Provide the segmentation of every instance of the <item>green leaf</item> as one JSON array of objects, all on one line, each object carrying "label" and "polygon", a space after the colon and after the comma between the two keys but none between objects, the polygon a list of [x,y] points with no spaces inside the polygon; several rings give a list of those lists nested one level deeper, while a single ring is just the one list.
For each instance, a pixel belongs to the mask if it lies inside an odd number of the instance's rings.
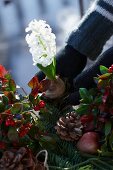
[{"label": "green leaf", "polygon": [[102,65],[100,65],[100,70],[101,74],[109,73],[108,72],[108,68]]},{"label": "green leaf", "polygon": [[105,143],[104,142],[101,146],[101,151],[104,152],[108,151],[107,142],[106,140]]},{"label": "green leaf", "polygon": [[5,106],[3,102],[0,100],[0,113],[4,111],[5,110]]},{"label": "green leaf", "polygon": [[[95,117],[98,113],[98,108],[93,108],[92,111],[92,112]],[[97,121],[97,120],[96,119],[96,121]]]},{"label": "green leaf", "polygon": [[82,167],[81,167],[78,169],[76,170],[93,170],[93,166],[91,165],[86,165]]},{"label": "green leaf", "polygon": [[9,101],[8,97],[4,95],[3,97],[2,95],[2,100],[4,104],[4,105],[8,105]]},{"label": "green leaf", "polygon": [[109,78],[112,74],[113,73],[106,73],[104,74],[100,76],[99,75],[99,79],[105,80]]},{"label": "green leaf", "polygon": [[84,101],[84,102],[88,103],[92,103],[93,101],[93,97],[88,91],[86,88],[80,88],[79,91],[81,97]]},{"label": "green leaf", "polygon": [[31,94],[29,94],[29,101],[33,104],[34,104],[34,100],[35,100],[33,95]]},{"label": "green leaf", "polygon": [[56,76],[56,59],[54,56],[53,62],[49,65],[47,67],[43,67],[41,64],[37,64],[38,68],[43,71],[43,72],[49,79],[54,80]]},{"label": "green leaf", "polygon": [[9,87],[11,91],[15,92],[16,90],[16,85],[13,79],[10,79],[9,82]]},{"label": "green leaf", "polygon": [[11,79],[11,75],[9,73],[5,75],[5,77],[8,81],[9,80]]},{"label": "green leaf", "polygon": [[23,104],[21,103],[16,103],[12,106],[11,111],[11,113],[14,114],[21,113],[23,109]]},{"label": "green leaf", "polygon": [[48,149],[55,149],[56,147],[56,142],[55,137],[47,136],[42,136],[41,138],[40,136],[39,142],[42,147]]},{"label": "green leaf", "polygon": [[107,136],[111,131],[112,125],[110,121],[107,121],[105,124],[105,135]]},{"label": "green leaf", "polygon": [[100,97],[96,97],[94,100],[94,103],[97,104],[101,104],[102,100],[102,96],[98,96]]},{"label": "green leaf", "polygon": [[109,138],[109,144],[113,152],[113,132],[112,132]]},{"label": "green leaf", "polygon": [[11,127],[9,127],[8,136],[9,140],[12,141],[18,141],[19,137],[18,138],[18,133],[16,129],[17,128]]},{"label": "green leaf", "polygon": [[30,106],[31,107],[29,103],[23,103],[23,110],[26,111],[30,110]]},{"label": "green leaf", "polygon": [[88,114],[89,114],[89,106],[91,105],[87,104],[81,104],[77,110],[76,111],[79,115]]}]

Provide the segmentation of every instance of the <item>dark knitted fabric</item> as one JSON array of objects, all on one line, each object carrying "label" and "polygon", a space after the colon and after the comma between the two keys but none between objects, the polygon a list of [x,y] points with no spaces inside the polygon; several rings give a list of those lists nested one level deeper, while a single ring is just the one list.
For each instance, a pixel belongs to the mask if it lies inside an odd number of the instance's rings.
[{"label": "dark knitted fabric", "polygon": [[109,38],[113,35],[113,0],[96,0],[89,10],[86,13],[83,17],[79,24],[75,29],[70,35],[67,41],[67,44],[72,46],[74,48],[80,52],[85,55],[92,60],[95,60],[100,54],[102,50],[104,45]]},{"label": "dark knitted fabric", "polygon": [[[72,47],[67,45],[64,49],[60,50],[58,54],[57,52],[56,61],[57,59],[56,64],[56,71],[57,75],[59,75],[64,78],[67,77],[71,84],[73,79],[73,78],[77,76],[84,68],[86,64],[87,59],[86,56],[85,56],[81,54],[76,50]],[[43,79],[46,76],[40,71],[37,75],[39,79],[39,81]]]},{"label": "dark knitted fabric", "polygon": [[96,77],[98,73],[99,74],[100,74],[99,67],[101,65],[105,65],[103,66],[109,67],[112,63],[113,65],[113,47],[111,48],[102,54],[91,67],[84,71],[80,74],[74,79],[74,89],[73,89],[75,92],[69,95],[67,99],[67,103],[70,104],[75,105],[79,103],[79,97],[80,99],[79,92],[79,88],[81,88],[81,87],[89,89],[97,85],[95,83],[93,77]]},{"label": "dark knitted fabric", "polygon": [[57,66],[56,64],[57,70],[56,69],[57,74],[58,74],[62,77],[66,77],[71,80],[79,74],[84,68],[86,64],[87,59],[85,55],[83,55],[72,47],[68,45],[66,46],[65,47],[65,48],[60,51],[59,52],[56,57],[57,61]]}]

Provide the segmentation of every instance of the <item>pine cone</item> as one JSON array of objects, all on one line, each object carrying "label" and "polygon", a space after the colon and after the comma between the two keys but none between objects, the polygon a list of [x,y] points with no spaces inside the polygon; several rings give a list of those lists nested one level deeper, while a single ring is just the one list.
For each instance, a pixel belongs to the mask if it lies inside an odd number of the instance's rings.
[{"label": "pine cone", "polygon": [[61,117],[57,123],[57,126],[56,124],[55,128],[57,131],[57,132],[60,136],[60,138],[68,141],[75,141],[79,139],[82,135],[82,129],[83,127],[81,123],[79,115],[77,115],[77,113],[73,111],[73,112],[68,113],[67,112],[66,117]]},{"label": "pine cone", "polygon": [[32,170],[36,170],[36,163],[35,163],[33,155],[29,152],[28,151],[26,148],[22,147],[18,150],[14,150],[6,151],[4,152],[2,157],[0,161],[0,170],[25,170],[29,169]]}]

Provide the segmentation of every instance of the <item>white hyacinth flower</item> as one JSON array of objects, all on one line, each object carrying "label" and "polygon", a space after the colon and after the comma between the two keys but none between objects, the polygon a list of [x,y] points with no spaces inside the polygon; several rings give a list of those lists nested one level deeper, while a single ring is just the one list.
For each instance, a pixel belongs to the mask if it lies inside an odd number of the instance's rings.
[{"label": "white hyacinth flower", "polygon": [[55,38],[56,40],[55,34],[53,34],[51,29],[49,25],[46,23],[47,22],[42,20],[36,21],[38,20],[34,20],[30,22],[28,27],[27,27],[25,31],[27,32],[31,31],[29,32],[31,33],[26,35],[26,40],[30,48],[30,53],[32,54],[33,58],[34,65],[39,64],[40,64],[44,67],[46,67],[52,63],[54,58],[56,54],[56,45]]}]

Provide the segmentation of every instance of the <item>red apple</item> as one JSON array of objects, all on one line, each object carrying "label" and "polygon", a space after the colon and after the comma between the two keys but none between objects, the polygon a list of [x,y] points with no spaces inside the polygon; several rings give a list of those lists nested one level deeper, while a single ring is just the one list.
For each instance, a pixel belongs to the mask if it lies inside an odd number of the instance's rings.
[{"label": "red apple", "polygon": [[91,154],[96,154],[98,149],[99,149],[99,138],[98,133],[94,132],[88,132],[84,134],[83,135],[80,139],[77,144],[77,149],[78,147],[79,151]]}]

